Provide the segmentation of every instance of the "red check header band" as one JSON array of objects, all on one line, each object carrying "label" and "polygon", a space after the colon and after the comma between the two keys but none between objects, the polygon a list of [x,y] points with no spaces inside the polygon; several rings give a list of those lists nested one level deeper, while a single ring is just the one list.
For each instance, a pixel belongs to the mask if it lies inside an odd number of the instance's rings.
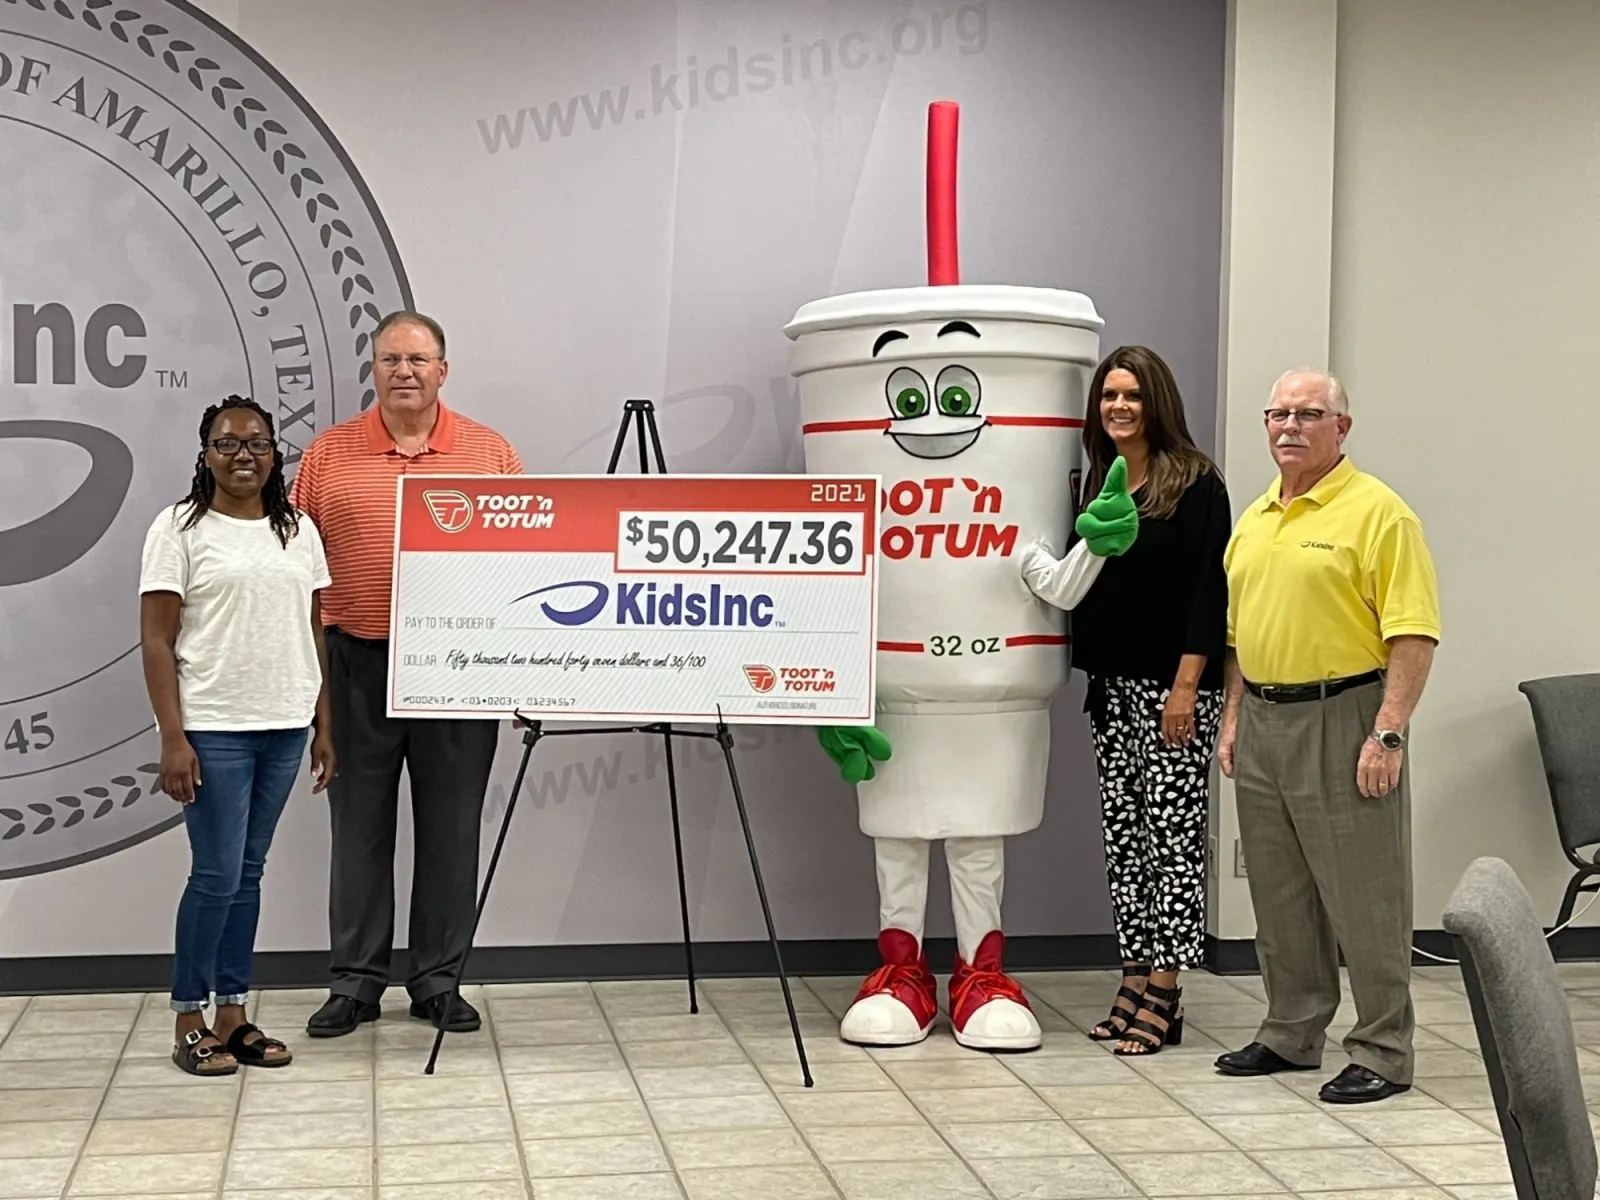
[{"label": "red check header band", "polygon": [[864,553],[875,553],[877,517],[880,505],[875,482],[793,475],[762,478],[677,476],[505,477],[409,475],[402,480],[400,491],[399,550],[406,551],[493,552],[532,550],[543,552],[614,553],[618,542],[618,515],[626,511],[782,512],[863,513],[865,521]]}]

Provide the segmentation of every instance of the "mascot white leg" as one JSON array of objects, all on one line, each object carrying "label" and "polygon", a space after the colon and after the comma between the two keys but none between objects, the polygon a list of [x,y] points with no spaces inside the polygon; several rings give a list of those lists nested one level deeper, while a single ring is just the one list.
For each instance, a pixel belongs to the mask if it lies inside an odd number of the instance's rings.
[{"label": "mascot white leg", "polygon": [[959,952],[949,990],[949,1008],[954,1036],[961,1045],[980,1050],[1033,1050],[1042,1044],[1042,1032],[1020,986],[1004,973],[1002,965],[1004,940],[1000,918],[1004,879],[1004,839],[999,837],[948,838],[945,847]]},{"label": "mascot white leg", "polygon": [[870,1046],[897,1046],[918,1043],[928,1035],[937,1013],[937,985],[924,956],[922,945],[928,887],[929,841],[913,838],[876,837],[874,843],[880,901],[880,930],[878,946],[882,965],[867,977],[841,1023],[841,1038],[847,1042]]},{"label": "mascot white leg", "polygon": [[880,902],[879,967],[864,982],[840,1029],[845,1041],[867,1045],[906,1045],[922,1040],[935,1022],[938,992],[923,947],[930,843],[944,842],[958,942],[948,1008],[957,1041],[976,1050],[1028,1050],[1041,1045],[1040,1031],[1020,987],[1003,973],[1002,897],[1004,889],[1005,837],[1036,828],[1041,818],[1049,749],[1049,713],[1042,706],[996,712],[987,707],[970,712],[879,712],[879,730],[894,746],[893,759],[857,787],[861,829],[874,839]]}]

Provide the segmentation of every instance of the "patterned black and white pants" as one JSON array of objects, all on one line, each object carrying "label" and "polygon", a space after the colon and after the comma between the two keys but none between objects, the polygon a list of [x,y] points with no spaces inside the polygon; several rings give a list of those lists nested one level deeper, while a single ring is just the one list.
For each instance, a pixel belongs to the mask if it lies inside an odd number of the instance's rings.
[{"label": "patterned black and white pants", "polygon": [[1195,735],[1188,744],[1171,748],[1161,738],[1162,714],[1171,687],[1153,680],[1090,677],[1088,703],[1098,768],[1107,870],[1123,961],[1152,964],[1154,970],[1174,970],[1200,966],[1205,919],[1205,887],[1210,768],[1223,708],[1223,692],[1201,689],[1196,700]]}]

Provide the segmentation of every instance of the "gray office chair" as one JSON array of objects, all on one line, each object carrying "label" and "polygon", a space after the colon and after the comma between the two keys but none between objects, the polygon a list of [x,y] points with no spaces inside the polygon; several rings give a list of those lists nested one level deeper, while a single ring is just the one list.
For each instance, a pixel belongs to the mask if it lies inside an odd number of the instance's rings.
[{"label": "gray office chair", "polygon": [[1458,883],[1443,915],[1444,928],[1453,936],[1504,1140],[1518,1200],[1593,1200],[1597,1175],[1597,1153],[1583,1094],[1570,1015],[1555,963],[1527,891],[1507,863],[1497,858],[1480,858],[1470,865]]},{"label": "gray office chair", "polygon": [[1576,674],[1523,681],[1518,687],[1529,703],[1563,853],[1576,869],[1569,883],[1553,926],[1560,927],[1571,918],[1578,894],[1600,889],[1600,849],[1585,857],[1579,852],[1600,842],[1600,674]]}]

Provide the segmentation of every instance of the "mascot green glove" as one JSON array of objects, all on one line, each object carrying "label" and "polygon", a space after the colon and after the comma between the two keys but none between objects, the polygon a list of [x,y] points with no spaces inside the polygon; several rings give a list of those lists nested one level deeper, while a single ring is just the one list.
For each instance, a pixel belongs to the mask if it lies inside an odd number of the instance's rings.
[{"label": "mascot green glove", "polygon": [[1075,530],[1088,546],[1090,553],[1101,558],[1120,556],[1132,546],[1138,534],[1138,510],[1127,484],[1127,467],[1124,457],[1118,456],[1111,466],[1099,495],[1087,505],[1075,522]]},{"label": "mascot green glove", "polygon": [[853,785],[875,777],[874,761],[886,761],[891,757],[892,747],[887,737],[873,727],[839,727],[823,726],[816,729],[818,739],[824,750],[839,768],[844,781]]}]

